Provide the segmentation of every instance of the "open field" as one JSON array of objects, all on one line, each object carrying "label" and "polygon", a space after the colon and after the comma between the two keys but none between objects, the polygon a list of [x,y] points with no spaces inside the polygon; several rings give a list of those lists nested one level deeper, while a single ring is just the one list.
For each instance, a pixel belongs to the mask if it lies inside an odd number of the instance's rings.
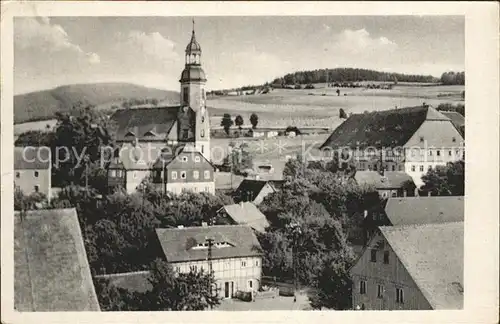
[{"label": "open field", "polygon": [[259,117],[259,126],[265,127],[278,126],[285,127],[291,125],[299,127],[310,126],[320,126],[335,128],[339,123],[338,119],[339,109],[344,109],[346,113],[362,113],[366,111],[385,110],[400,107],[416,106],[425,103],[436,106],[442,103],[456,103],[463,102],[460,93],[464,90],[464,86],[430,86],[398,85],[391,90],[356,88],[340,88],[341,95],[337,97],[336,88],[320,88],[305,90],[276,89],[267,94],[255,95],[215,97],[206,101],[210,109],[212,125],[220,125],[220,119],[224,113],[230,113],[233,117],[240,113],[248,125],[251,113],[256,113]]},{"label": "open field", "polygon": [[29,131],[49,131],[53,130],[57,123],[57,119],[49,119],[51,120],[36,121],[32,122],[28,122],[14,125],[14,136],[18,136],[23,133]]}]

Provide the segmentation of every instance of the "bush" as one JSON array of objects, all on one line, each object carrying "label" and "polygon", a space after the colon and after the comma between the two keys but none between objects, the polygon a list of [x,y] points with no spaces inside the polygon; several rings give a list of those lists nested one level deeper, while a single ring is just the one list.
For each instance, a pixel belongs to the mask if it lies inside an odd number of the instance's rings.
[{"label": "bush", "polygon": [[347,115],[342,107],[341,109],[340,107],[339,114],[339,118],[343,119],[347,119]]},{"label": "bush", "polygon": [[305,89],[315,89],[314,85],[310,84],[309,84],[305,86]]}]

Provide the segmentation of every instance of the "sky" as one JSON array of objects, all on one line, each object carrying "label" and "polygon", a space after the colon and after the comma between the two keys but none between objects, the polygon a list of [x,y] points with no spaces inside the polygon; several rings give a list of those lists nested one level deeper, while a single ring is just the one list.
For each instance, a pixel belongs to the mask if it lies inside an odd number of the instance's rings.
[{"label": "sky", "polygon": [[105,82],[127,82],[161,89],[178,90],[180,75],[184,66],[184,50],[190,39],[193,18],[195,22],[196,37],[202,48],[202,64],[207,76],[207,88],[211,90],[229,88],[262,83],[295,71],[341,67],[364,68],[392,72],[440,76],[444,71],[463,71],[465,51],[464,16],[296,16],[206,17],[16,17],[14,21],[14,90],[16,94],[48,89],[67,84]]}]

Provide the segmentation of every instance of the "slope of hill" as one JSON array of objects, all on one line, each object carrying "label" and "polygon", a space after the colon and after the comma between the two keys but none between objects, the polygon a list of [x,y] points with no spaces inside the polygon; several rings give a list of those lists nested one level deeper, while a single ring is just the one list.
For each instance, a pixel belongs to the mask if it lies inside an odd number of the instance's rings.
[{"label": "slope of hill", "polygon": [[79,102],[81,102],[101,107],[114,104],[120,106],[123,101],[134,99],[156,99],[159,101],[174,104],[178,102],[178,92],[151,88],[127,83],[96,83],[92,84],[80,84],[61,86],[53,89],[18,95],[14,97],[14,123],[20,123],[30,121],[50,119],[54,117],[56,112],[62,112],[67,111]]}]

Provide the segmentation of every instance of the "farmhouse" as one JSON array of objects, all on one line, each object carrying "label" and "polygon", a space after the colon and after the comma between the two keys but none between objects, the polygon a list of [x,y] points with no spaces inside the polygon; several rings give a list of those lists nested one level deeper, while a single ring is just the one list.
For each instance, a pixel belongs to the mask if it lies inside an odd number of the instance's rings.
[{"label": "farmhouse", "polygon": [[72,209],[63,209],[41,210],[22,212],[15,212],[14,217],[14,306],[17,311],[96,311],[100,310],[92,279],[76,210]]},{"label": "farmhouse", "polygon": [[[247,292],[259,290],[261,284],[262,262],[259,243],[253,231],[249,226],[237,225],[218,225],[216,226],[206,226],[181,228],[156,229],[157,236],[166,259],[173,267],[176,272],[186,273],[190,271],[209,271],[210,266],[214,272],[215,282],[215,289],[222,298],[232,298],[239,291]],[[208,251],[212,253],[209,261],[208,257]]]},{"label": "farmhouse", "polygon": [[33,148],[35,147],[15,147],[14,152],[14,170],[15,174],[14,183],[15,187],[27,195],[34,193],[41,193],[45,195],[50,202],[51,196],[51,153],[49,148],[43,147]]},{"label": "farmhouse", "polygon": [[382,198],[395,197],[402,197],[408,195],[413,195],[415,188],[413,180],[407,173],[398,171],[358,171],[354,174],[354,178],[357,183],[361,185],[367,185],[374,186],[377,190]]},{"label": "farmhouse", "polygon": [[265,215],[251,202],[240,202],[240,203],[229,205],[224,206],[218,210],[218,216],[223,218],[227,220],[232,224],[246,225],[249,226],[256,231],[263,233],[269,225]]},{"label": "farmhouse", "polygon": [[463,300],[464,226],[463,222],[452,222],[450,223],[411,225],[388,227],[380,227],[377,235],[372,238],[355,265],[351,268],[350,273],[353,281],[352,300],[354,306],[370,310],[408,310],[463,309]]},{"label": "farmhouse", "polygon": [[[205,104],[206,96],[205,89],[206,77],[201,65],[201,48],[195,37],[195,32],[193,28],[191,39],[185,50],[185,67],[181,74],[180,80],[181,106],[175,106],[152,108],[123,109],[117,111],[110,117],[117,125],[117,143],[135,152],[131,157],[125,157],[121,154],[117,154],[118,160],[112,163],[108,172],[109,183],[112,186],[118,183],[124,184],[128,191],[133,191],[152,170],[158,166],[157,161],[166,149],[173,154],[180,153],[179,147],[192,147],[203,156],[203,161],[211,161],[209,115]],[[185,170],[180,170],[179,178],[172,179],[172,183],[181,182],[188,182],[188,171],[192,171],[193,180],[197,180],[191,167],[199,165],[204,168],[197,171],[207,181],[203,174],[206,172],[205,165],[195,163],[202,160],[193,156],[195,164],[191,165]],[[184,185],[183,189],[195,188],[200,190],[199,186]],[[171,162],[169,167],[176,167],[177,163]],[[122,177],[118,176],[118,170],[122,170]],[[184,155],[180,160],[186,163]],[[170,171],[169,176],[174,177]],[[161,172],[167,173],[167,169]],[[209,178],[213,180],[213,174]],[[170,156],[170,161],[174,160]]]},{"label": "farmhouse", "polygon": [[404,171],[412,177],[415,183],[419,188],[423,183],[421,178],[428,170],[437,166],[463,159],[464,153],[464,141],[462,136],[450,119],[430,106],[424,105],[416,107],[412,107],[352,115],[335,130],[320,148],[327,154],[334,150],[340,150],[349,154],[357,170],[371,170]]},{"label": "farmhouse", "polygon": [[260,204],[265,197],[270,194],[277,191],[281,186],[284,181],[274,180],[262,180],[244,179],[240,184],[233,196],[235,201],[251,202],[256,205]]}]

